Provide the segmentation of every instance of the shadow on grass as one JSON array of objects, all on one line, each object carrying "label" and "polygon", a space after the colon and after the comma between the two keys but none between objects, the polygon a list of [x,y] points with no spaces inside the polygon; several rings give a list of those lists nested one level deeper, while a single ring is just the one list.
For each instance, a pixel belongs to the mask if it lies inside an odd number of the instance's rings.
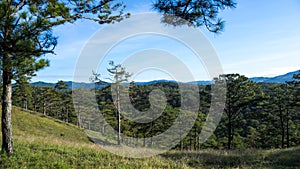
[{"label": "shadow on grass", "polygon": [[300,147],[283,150],[236,150],[232,151],[218,150],[205,150],[197,152],[191,151],[180,152],[178,151],[171,151],[167,153],[161,155],[162,157],[173,160],[177,162],[181,162],[185,163],[189,166],[195,168],[275,168],[300,168]]},{"label": "shadow on grass", "polygon": [[270,161],[273,165],[281,166],[292,167],[300,168],[300,147],[297,148],[285,149],[284,150],[276,151],[272,153],[268,156],[266,160]]},{"label": "shadow on grass", "polygon": [[240,154],[231,152],[214,150],[205,150],[201,152],[170,152],[162,155],[163,157],[174,160],[175,161],[185,161],[185,163],[191,167],[195,167],[195,168],[199,167],[216,168],[231,168],[235,167],[244,166],[250,161],[256,160],[258,159],[253,159],[253,157],[248,155]]},{"label": "shadow on grass", "polygon": [[108,141],[105,141],[101,139],[90,137],[87,138],[92,142],[96,144],[107,146],[117,146],[117,144],[114,144]]}]

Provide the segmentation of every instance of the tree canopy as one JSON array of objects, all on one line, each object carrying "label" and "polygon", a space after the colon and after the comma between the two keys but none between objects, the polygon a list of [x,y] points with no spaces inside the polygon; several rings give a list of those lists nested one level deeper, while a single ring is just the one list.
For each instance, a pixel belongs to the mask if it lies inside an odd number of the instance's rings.
[{"label": "tree canopy", "polygon": [[212,32],[217,33],[223,30],[224,26],[224,22],[219,15],[220,11],[221,11],[227,8],[235,8],[236,4],[234,0],[156,0],[153,5],[153,9],[164,15],[162,21],[168,24],[176,26],[186,24],[190,26],[200,27],[205,26],[208,30]]},{"label": "tree canopy", "polygon": [[48,65],[48,61],[41,57],[48,53],[53,54],[57,43],[57,37],[52,32],[54,27],[67,23],[73,23],[80,19],[86,19],[98,22],[99,24],[118,22],[130,15],[124,13],[125,4],[111,0],[50,0],[2,0],[0,3],[0,54],[2,73],[3,88],[2,99],[2,150],[6,151],[9,155],[13,153],[11,122],[11,109],[12,79],[16,79],[26,75],[30,76],[34,75],[34,72]]}]

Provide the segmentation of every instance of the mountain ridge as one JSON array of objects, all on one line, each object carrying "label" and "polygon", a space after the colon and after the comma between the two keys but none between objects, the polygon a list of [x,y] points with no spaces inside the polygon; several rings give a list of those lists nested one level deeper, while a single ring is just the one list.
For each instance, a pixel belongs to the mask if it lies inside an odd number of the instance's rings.
[{"label": "mountain ridge", "polygon": [[[300,74],[300,70],[296,70],[298,71],[289,72],[285,74],[272,77],[252,77],[248,79],[250,80],[257,83],[284,83],[288,81],[292,81],[293,79],[293,75],[296,74]],[[64,81],[69,87],[70,88],[78,89],[79,88],[91,89],[92,88],[101,88],[110,84],[109,82],[102,81],[100,85],[96,85],[93,83],[80,82]],[[173,80],[169,80],[161,79],[159,80],[154,80],[146,82],[135,82],[136,85],[149,85],[153,84],[160,83],[177,82]],[[187,84],[204,85],[208,85],[213,83],[212,81],[206,80],[198,80],[200,81],[182,82],[178,82],[180,83]],[[54,87],[56,83],[51,83],[40,81],[36,82],[31,83],[31,85],[44,87],[46,86],[50,87]]]},{"label": "mountain ridge", "polygon": [[296,70],[298,71],[289,72],[285,74],[272,77],[255,77],[249,78],[250,80],[258,83],[258,82],[275,83],[284,83],[288,81],[292,81],[293,79],[293,75],[296,74],[300,74],[300,70]]}]

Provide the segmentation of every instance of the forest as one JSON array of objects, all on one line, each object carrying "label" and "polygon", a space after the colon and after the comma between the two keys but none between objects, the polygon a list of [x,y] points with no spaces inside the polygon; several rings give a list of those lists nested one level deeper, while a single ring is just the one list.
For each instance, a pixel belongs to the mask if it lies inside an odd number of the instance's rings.
[{"label": "forest", "polygon": [[[247,168],[300,168],[300,82],[299,55],[299,23],[295,21],[300,17],[298,0],[283,1],[188,0],[40,0],[0,0],[0,67],[1,137],[0,168]],[[175,76],[191,79],[181,68],[186,68],[196,75],[194,79],[203,79],[201,75],[206,70],[217,70],[213,73],[209,71],[208,83],[203,84],[161,80],[165,77],[144,71],[148,68],[141,63],[151,63],[150,67],[169,77]],[[268,77],[299,69],[289,80],[283,78],[275,84]],[[167,58],[168,54],[177,56],[182,66]],[[174,74],[162,68],[162,64],[175,70]],[[76,71],[80,69],[87,72],[86,77]],[[268,80],[259,82],[245,76]],[[132,66],[140,66],[141,70],[131,71]],[[156,83],[140,82],[144,80],[155,79]],[[110,68],[100,64],[109,61]],[[108,71],[109,80],[103,78]],[[74,87],[75,83],[81,83],[81,87]],[[145,53],[149,57],[142,59]],[[132,75],[135,82],[129,80]],[[112,60],[121,63],[116,65]],[[131,61],[131,66],[125,64]],[[126,66],[131,72],[126,72]]]},{"label": "forest", "polygon": [[[224,74],[214,79],[214,83],[210,85],[196,85],[199,89],[200,102],[198,114],[192,127],[182,139],[173,149],[182,150],[219,149],[263,149],[286,148],[300,145],[300,74],[294,74],[294,81],[289,81],[283,84],[279,83],[257,83],[250,81],[247,77],[237,74]],[[105,136],[107,123],[118,131],[118,111],[115,105],[110,84],[101,88],[87,89],[82,88],[76,89],[72,89],[62,81],[58,81],[54,87],[44,87],[31,85],[30,83],[16,83],[13,87],[13,105],[29,110],[42,113],[43,114],[78,126],[92,132],[97,132]],[[138,123],[125,116],[120,115],[120,132],[124,135],[137,139],[132,139],[120,138],[121,144],[133,145],[143,147],[153,147],[152,140],[147,138],[160,134],[172,126],[178,116],[179,110],[181,106],[181,93],[178,83],[174,82],[159,82],[152,84],[139,85],[132,82],[120,85],[120,87],[128,86],[129,90],[128,94],[132,105],[139,111],[147,111],[150,107],[149,96],[152,90],[161,90],[165,95],[167,103],[163,109],[163,113],[156,119],[147,123]],[[210,108],[212,94],[210,89],[222,81],[226,81],[226,99],[224,111],[219,124],[213,134],[206,142],[201,143],[199,139],[199,135],[205,121]],[[78,101],[83,103],[76,110],[74,106],[79,105],[73,102],[72,93],[83,93],[90,91],[95,92],[97,105],[96,106],[103,116],[103,120],[99,118],[92,109],[88,106],[91,102],[89,97],[81,97]],[[186,91],[191,104],[197,99],[188,91]],[[116,144],[118,143],[108,140],[101,140],[111,144]],[[193,84],[184,84],[188,86],[196,86]],[[99,80],[95,85],[102,83]],[[122,95],[119,100],[122,102]]]}]

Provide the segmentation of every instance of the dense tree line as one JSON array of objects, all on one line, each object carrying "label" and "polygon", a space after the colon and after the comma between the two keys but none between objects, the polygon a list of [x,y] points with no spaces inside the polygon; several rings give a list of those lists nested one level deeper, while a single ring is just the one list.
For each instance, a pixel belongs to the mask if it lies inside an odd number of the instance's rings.
[{"label": "dense tree line", "polygon": [[[198,116],[193,126],[182,139],[175,149],[190,149],[197,150],[203,148],[228,149],[261,148],[282,148],[300,145],[300,105],[299,74],[294,76],[294,80],[284,84],[272,83],[255,83],[250,81],[247,77],[237,74],[226,74],[215,79],[215,83],[211,85],[199,85],[200,105]],[[70,88],[60,80],[54,87],[45,87],[33,86],[28,83],[21,83],[14,85],[13,96],[13,104],[23,108],[39,112],[52,117],[74,124],[92,131],[99,131],[104,137],[109,123],[117,132],[119,127],[118,118],[118,111],[113,98],[110,85],[102,88],[92,90],[96,95],[96,103],[95,107],[101,111],[103,118],[93,115],[94,111],[91,107],[91,98],[85,96],[84,92],[88,92],[91,89],[75,89],[83,94],[79,101],[81,103],[75,110],[72,99],[72,92]],[[120,85],[119,88],[129,87],[128,93],[132,106],[139,111],[147,111],[151,106],[149,99],[151,91],[160,90],[164,93],[166,100],[166,105],[161,115],[157,118],[146,123],[139,123],[129,119],[125,114],[120,116],[120,132],[125,136],[136,138],[129,140],[125,137],[120,138],[121,143],[136,145],[143,147],[152,147],[152,140],[148,139],[163,132],[172,126],[178,116],[181,105],[181,92],[177,83],[173,82],[162,82],[146,85],[138,85],[133,82],[126,85]],[[224,112],[220,123],[212,136],[204,143],[200,143],[199,135],[205,121],[210,108],[211,92],[211,87],[222,81],[226,81],[227,87],[226,99]],[[192,105],[194,97],[189,91],[185,91]],[[119,99],[122,105],[123,97],[121,93]],[[186,131],[181,131],[179,126],[178,132],[183,133]]]},{"label": "dense tree line", "polygon": [[72,93],[70,87],[62,81],[58,81],[54,87],[43,87],[31,85],[28,83],[16,83],[13,88],[13,105],[20,107],[26,110],[30,110],[44,114],[46,116],[50,116],[63,121],[76,124],[78,123],[77,116],[74,109],[72,98]]}]

